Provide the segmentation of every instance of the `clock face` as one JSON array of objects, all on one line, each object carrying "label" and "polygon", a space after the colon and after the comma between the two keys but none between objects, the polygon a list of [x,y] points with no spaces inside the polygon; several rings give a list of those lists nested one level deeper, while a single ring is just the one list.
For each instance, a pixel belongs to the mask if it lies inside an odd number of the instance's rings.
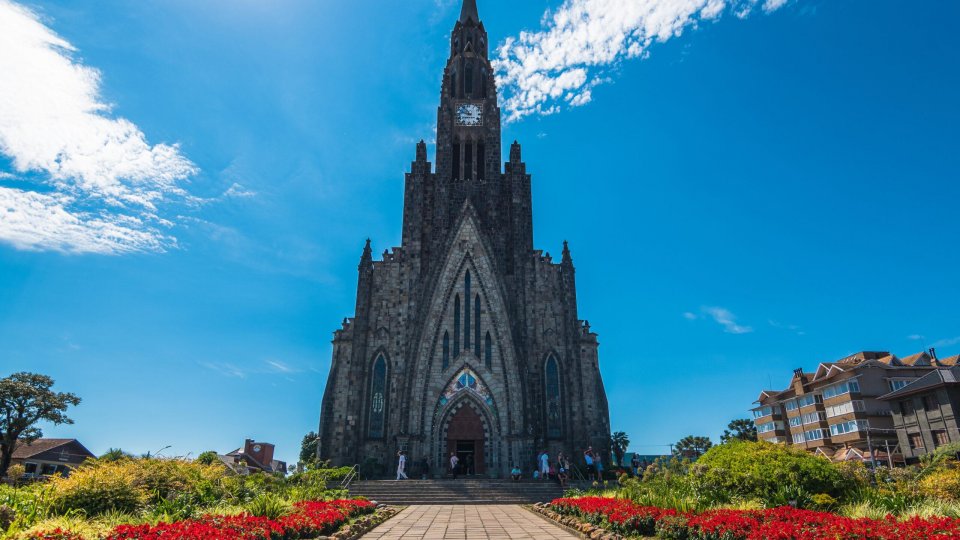
[{"label": "clock face", "polygon": [[253,448],[254,452],[260,453],[259,452],[261,451],[262,447],[259,445],[255,445]]},{"label": "clock face", "polygon": [[477,126],[482,125],[482,110],[480,106],[476,104],[461,104],[457,106],[456,115],[456,120],[458,125],[469,126]]}]

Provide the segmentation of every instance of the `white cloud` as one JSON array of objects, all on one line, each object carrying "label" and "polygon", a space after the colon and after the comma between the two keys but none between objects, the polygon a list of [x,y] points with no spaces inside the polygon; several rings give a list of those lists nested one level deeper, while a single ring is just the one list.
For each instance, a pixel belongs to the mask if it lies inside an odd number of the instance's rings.
[{"label": "white cloud", "polygon": [[[664,42],[701,22],[717,19],[728,9],[741,18],[748,16],[762,0],[566,0],[555,12],[545,12],[541,30],[533,32],[525,31],[504,41],[498,49],[495,62],[507,123],[531,115],[544,115],[557,113],[564,102],[573,108],[588,103],[593,99],[592,87],[610,80],[604,76],[604,70],[626,59],[645,57],[652,43]],[[761,7],[764,12],[772,12],[786,4],[788,0],[764,0]]]},{"label": "white cloud", "polygon": [[223,197],[226,198],[249,198],[254,197],[258,194],[253,191],[246,188],[238,183],[234,183],[224,192]]},{"label": "white cloud", "polygon": [[78,253],[120,253],[134,251],[161,251],[176,244],[166,229],[173,225],[159,216],[159,203],[187,196],[179,184],[198,170],[174,145],[149,145],[143,132],[129,120],[110,116],[110,105],[104,103],[100,94],[100,72],[74,59],[75,48],[42,23],[36,13],[9,0],[0,0],[0,73],[4,73],[0,91],[0,152],[12,160],[13,171],[3,171],[3,179],[17,178],[30,187],[0,187],[0,240],[21,249],[53,250]]},{"label": "white cloud", "polygon": [[685,312],[684,314],[683,312],[683,317],[688,320],[694,320],[698,319],[698,317],[695,313],[689,312]]},{"label": "white cloud", "polygon": [[744,326],[737,323],[737,317],[731,312],[725,308],[713,306],[706,306],[700,309],[703,314],[709,317],[715,322],[723,327],[725,332],[733,334],[742,334],[754,332],[750,326]]},{"label": "white cloud", "polygon": [[917,341],[921,341],[925,339],[925,336],[918,334],[912,334],[906,337],[909,340]]},{"label": "white cloud", "polygon": [[944,339],[940,339],[932,344],[933,347],[947,347],[955,345],[960,344],[960,336],[956,337]]}]

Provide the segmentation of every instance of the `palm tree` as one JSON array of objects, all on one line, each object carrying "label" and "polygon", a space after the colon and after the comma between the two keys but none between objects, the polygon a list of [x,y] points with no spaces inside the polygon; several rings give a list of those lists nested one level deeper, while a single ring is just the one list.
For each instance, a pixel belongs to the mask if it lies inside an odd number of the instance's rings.
[{"label": "palm tree", "polygon": [[697,459],[709,450],[713,445],[708,437],[688,435],[676,443],[673,450],[674,455],[693,459]]},{"label": "palm tree", "polygon": [[616,457],[618,465],[623,465],[623,458],[629,446],[630,442],[626,433],[621,431],[612,433],[611,438],[611,449]]}]

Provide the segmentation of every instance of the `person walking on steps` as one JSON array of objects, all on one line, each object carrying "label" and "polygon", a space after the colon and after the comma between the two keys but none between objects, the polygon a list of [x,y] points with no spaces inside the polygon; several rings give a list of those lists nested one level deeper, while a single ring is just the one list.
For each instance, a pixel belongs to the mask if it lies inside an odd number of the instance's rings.
[{"label": "person walking on steps", "polygon": [[407,458],[406,457],[406,453],[403,451],[398,451],[398,461],[397,476],[396,480],[409,479],[405,472]]},{"label": "person walking on steps", "polygon": [[450,466],[450,471],[453,478],[456,479],[458,471],[459,459],[456,454],[452,452],[450,458],[449,462]]}]

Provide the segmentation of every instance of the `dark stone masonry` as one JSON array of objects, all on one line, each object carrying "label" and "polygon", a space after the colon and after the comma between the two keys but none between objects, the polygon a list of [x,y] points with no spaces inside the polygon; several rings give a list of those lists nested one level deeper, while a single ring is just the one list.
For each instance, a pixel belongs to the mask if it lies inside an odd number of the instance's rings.
[{"label": "dark stone masonry", "polygon": [[398,450],[408,451],[408,474],[419,476],[424,458],[431,476],[443,474],[451,453],[458,453],[465,473],[504,478],[514,464],[529,472],[539,451],[566,452],[581,461],[584,448],[606,449],[610,431],[607,401],[599,369],[597,336],[586,321],[578,319],[574,264],[565,242],[559,264],[533,246],[531,183],[518,143],[511,144],[508,163],[501,164],[500,113],[486,30],[479,19],[475,0],[466,0],[451,36],[450,57],[445,68],[438,111],[436,166],[427,161],[427,145],[421,141],[416,148],[416,158],[405,178],[402,246],[384,252],[382,260],[374,260],[369,240],[360,259],[355,316],[334,333],[332,365],[322,403],[319,456],[339,466],[376,462],[392,473]]}]

